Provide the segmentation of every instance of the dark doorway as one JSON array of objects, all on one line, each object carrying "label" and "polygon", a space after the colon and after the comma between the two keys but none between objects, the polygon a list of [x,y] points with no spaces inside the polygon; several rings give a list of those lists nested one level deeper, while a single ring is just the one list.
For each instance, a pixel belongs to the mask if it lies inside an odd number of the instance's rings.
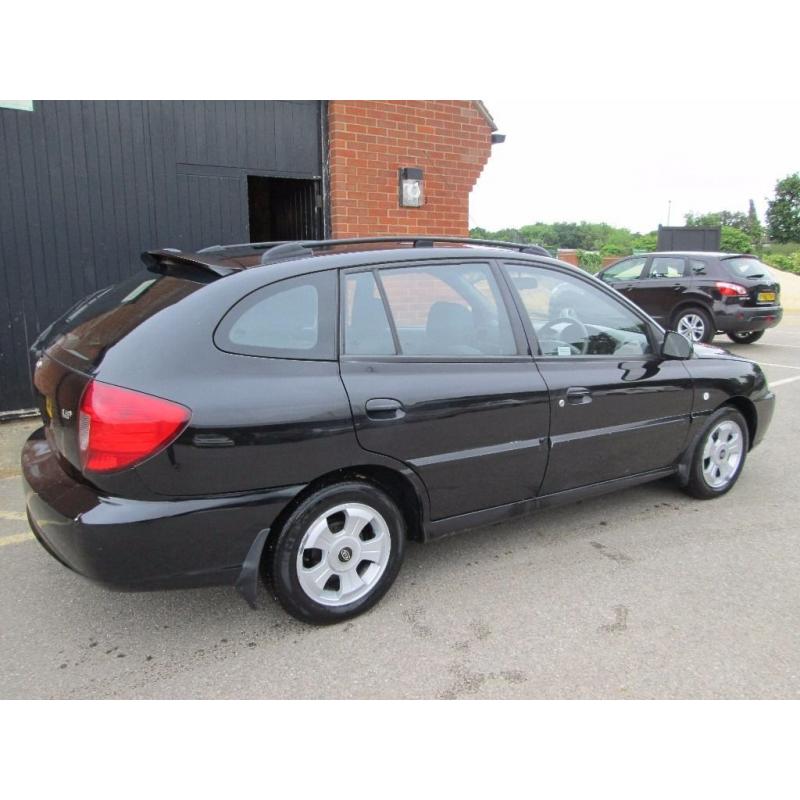
[{"label": "dark doorway", "polygon": [[248,188],[250,242],[310,239],[319,239],[323,236],[319,181],[313,180],[251,176],[247,178]]}]

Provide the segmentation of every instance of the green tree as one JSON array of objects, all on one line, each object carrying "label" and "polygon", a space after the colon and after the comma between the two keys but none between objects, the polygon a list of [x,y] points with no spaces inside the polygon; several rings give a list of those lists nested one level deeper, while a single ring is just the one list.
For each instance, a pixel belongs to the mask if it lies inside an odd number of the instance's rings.
[{"label": "green tree", "polygon": [[763,240],[763,228],[757,214],[754,201],[750,198],[749,203],[749,208],[747,218],[747,227],[745,232],[748,234],[753,244],[758,248],[761,244]]},{"label": "green tree", "polygon": [[800,242],[800,173],[794,173],[777,182],[775,189],[775,196],[773,200],[769,201],[766,216],[770,238],[778,242]]},{"label": "green tree", "polygon": [[691,213],[685,214],[685,223],[687,227],[712,227],[716,226],[736,228],[746,232],[749,226],[748,216],[741,212],[732,212],[724,210],[718,212],[714,212],[698,215]]},{"label": "green tree", "polygon": [[656,231],[654,231],[647,234],[635,234],[632,238],[632,249],[636,251],[647,252],[652,252],[656,250],[657,246],[658,235]]},{"label": "green tree", "polygon": [[740,253],[751,253],[754,249],[753,243],[747,233],[737,228],[730,226],[723,226],[721,232],[721,248],[723,252]]}]

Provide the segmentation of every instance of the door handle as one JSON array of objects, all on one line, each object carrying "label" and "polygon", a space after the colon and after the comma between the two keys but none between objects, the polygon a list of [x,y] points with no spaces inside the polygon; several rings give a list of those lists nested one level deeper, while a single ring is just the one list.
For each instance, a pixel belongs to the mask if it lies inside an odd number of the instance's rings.
[{"label": "door handle", "polygon": [[679,283],[674,283],[673,286],[674,291],[680,291],[683,289],[683,285]]},{"label": "door handle", "polygon": [[392,398],[374,398],[367,401],[365,408],[368,417],[375,420],[387,420],[400,419],[405,416],[405,411],[401,402]]},{"label": "door handle", "polygon": [[592,402],[591,393],[589,389],[585,387],[570,387],[566,392],[566,398],[569,403],[574,405],[587,404]]}]

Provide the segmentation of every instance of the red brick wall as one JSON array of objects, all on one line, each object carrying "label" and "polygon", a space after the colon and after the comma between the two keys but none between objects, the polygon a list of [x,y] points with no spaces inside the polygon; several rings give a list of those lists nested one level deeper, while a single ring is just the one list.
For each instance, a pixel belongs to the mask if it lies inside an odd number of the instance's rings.
[{"label": "red brick wall", "polygon": [[[330,202],[332,234],[334,238],[362,236],[415,234],[468,235],[468,196],[491,153],[491,126],[473,101],[347,101],[329,101]],[[419,208],[401,208],[398,199],[398,170],[403,167],[418,167],[424,171],[425,204]]]}]

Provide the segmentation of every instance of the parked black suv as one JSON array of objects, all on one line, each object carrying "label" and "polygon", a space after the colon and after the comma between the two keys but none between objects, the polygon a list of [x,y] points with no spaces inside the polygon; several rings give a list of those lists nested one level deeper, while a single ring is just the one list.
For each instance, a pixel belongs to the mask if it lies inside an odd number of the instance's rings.
[{"label": "parked black suv", "polygon": [[724,333],[735,343],[750,344],[761,338],[765,330],[778,324],[782,317],[778,284],[767,266],[751,255],[698,252],[659,252],[622,259],[598,273],[598,277],[634,302],[664,326],[675,330],[695,342],[710,342],[718,331]]},{"label": "parked black suv", "polygon": [[740,474],[748,451],[764,437],[775,400],[758,365],[664,331],[642,311],[594,278],[525,246],[383,239],[217,247],[193,255],[165,250],[144,254],[147,269],[82,301],[42,333],[34,346],[34,380],[44,426],[32,435],[21,453],[29,519],[38,540],[55,558],[87,577],[127,589],[233,583],[253,605],[261,568],[288,612],[315,623],[341,620],[366,610],[384,594],[401,568],[406,538],[424,541],[533,510],[672,475],[694,497],[713,498],[728,492]]}]

